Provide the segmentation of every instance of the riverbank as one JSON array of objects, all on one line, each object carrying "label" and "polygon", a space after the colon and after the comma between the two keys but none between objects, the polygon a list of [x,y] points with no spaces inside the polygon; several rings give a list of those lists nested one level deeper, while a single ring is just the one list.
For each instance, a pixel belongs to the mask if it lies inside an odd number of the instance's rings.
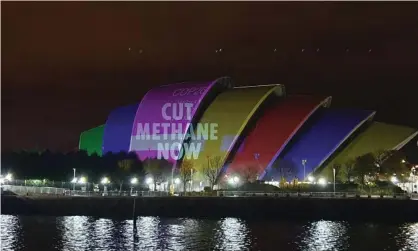
[{"label": "riverbank", "polygon": [[83,215],[87,216],[132,218],[135,203],[135,214],[139,216],[184,217],[222,217],[304,219],[345,220],[368,220],[391,221],[418,221],[418,201],[394,199],[342,198],[338,199],[298,198],[243,197],[121,197],[54,197],[1,196],[1,213],[15,215],[41,215],[60,216]]}]

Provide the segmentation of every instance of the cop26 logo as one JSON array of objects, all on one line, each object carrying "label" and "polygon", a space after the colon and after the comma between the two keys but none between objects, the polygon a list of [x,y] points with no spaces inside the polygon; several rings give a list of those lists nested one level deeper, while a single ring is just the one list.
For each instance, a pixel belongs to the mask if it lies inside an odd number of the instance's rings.
[{"label": "cop26 logo", "polygon": [[206,87],[202,87],[198,88],[197,87],[193,87],[189,88],[182,88],[174,90],[172,96],[187,96],[191,95],[193,96],[200,95],[198,96],[203,95],[206,90]]}]

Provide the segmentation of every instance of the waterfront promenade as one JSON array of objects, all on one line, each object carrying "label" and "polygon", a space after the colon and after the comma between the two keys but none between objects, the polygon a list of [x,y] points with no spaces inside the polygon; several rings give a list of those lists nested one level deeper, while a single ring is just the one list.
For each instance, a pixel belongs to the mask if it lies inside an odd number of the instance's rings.
[{"label": "waterfront promenade", "polygon": [[84,197],[165,197],[172,196],[176,197],[180,196],[195,197],[262,197],[285,198],[317,198],[330,199],[353,198],[386,199],[403,199],[418,200],[418,194],[414,193],[386,194],[381,194],[373,193],[369,194],[350,192],[271,192],[249,191],[225,191],[203,192],[191,192],[170,194],[169,192],[163,191],[117,191],[99,192],[75,190],[53,187],[14,186],[12,185],[2,185],[2,191],[8,191],[21,196],[34,197],[52,196],[57,197],[69,196]]},{"label": "waterfront promenade", "polygon": [[146,192],[133,194],[125,193],[108,193],[104,196],[99,193],[94,194],[80,193],[67,194],[63,193],[26,194],[14,195],[10,192],[4,192],[1,199],[2,207],[2,214],[23,215],[44,215],[63,216],[80,215],[100,217],[115,217],[130,218],[137,216],[186,217],[231,217],[252,218],[307,219],[396,221],[418,221],[418,204],[415,197],[406,194],[386,196],[376,195],[361,195],[349,193],[271,193],[229,191],[210,194],[196,193],[172,196],[167,193],[153,193]]},{"label": "waterfront promenade", "polygon": [[21,196],[29,196],[34,197],[51,196],[60,197],[65,196],[88,197],[159,197],[176,196],[199,197],[262,197],[285,198],[317,198],[330,199],[353,198],[386,199],[405,199],[418,200],[418,194],[410,194],[406,193],[398,194],[365,194],[350,192],[271,192],[249,191],[225,191],[203,192],[191,192],[170,194],[169,192],[161,191],[111,191],[104,193],[103,191],[99,192],[74,190],[52,187],[15,186],[11,185],[3,185],[2,187],[3,191],[8,191]]}]

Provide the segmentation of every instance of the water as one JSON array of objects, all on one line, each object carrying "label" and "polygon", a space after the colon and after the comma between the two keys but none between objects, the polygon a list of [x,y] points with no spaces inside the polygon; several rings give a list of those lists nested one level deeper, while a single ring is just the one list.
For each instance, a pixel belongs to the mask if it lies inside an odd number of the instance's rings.
[{"label": "water", "polygon": [[64,217],[46,217],[1,215],[1,250],[38,250],[42,251],[57,250],[73,251],[92,250],[104,251],[135,250],[272,250],[305,250],[309,251],[330,250],[418,250],[418,223],[391,224],[326,221],[299,222],[293,221],[247,221],[235,218],[227,218],[215,220],[203,219],[175,218],[139,217],[137,223],[137,231],[134,233],[132,220],[118,220],[80,216]]}]

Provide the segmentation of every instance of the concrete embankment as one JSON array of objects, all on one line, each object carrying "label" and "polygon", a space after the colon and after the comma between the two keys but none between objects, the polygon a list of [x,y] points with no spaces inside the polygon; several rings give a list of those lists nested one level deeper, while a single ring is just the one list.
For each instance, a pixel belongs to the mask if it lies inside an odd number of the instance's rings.
[{"label": "concrete embankment", "polygon": [[[136,197],[135,202],[136,216],[188,217],[231,217],[254,218],[281,218],[341,220],[351,220],[414,221],[418,221],[418,201],[393,199],[369,199],[365,198],[347,199],[279,198],[265,197]],[[134,201],[134,197],[33,197],[1,196],[2,214],[27,215],[51,215],[56,216],[81,215],[103,217],[115,217],[132,218]]]}]

